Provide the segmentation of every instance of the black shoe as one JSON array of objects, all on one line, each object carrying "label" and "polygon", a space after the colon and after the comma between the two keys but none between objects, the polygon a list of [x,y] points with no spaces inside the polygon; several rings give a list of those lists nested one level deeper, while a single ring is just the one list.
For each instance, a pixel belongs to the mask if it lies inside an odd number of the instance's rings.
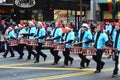
[{"label": "black shoe", "polygon": [[97,70],[93,73],[100,73],[102,71],[99,70]]},{"label": "black shoe", "polygon": [[34,59],[36,59],[36,55],[34,55]]},{"label": "black shoe", "polygon": [[13,55],[9,56],[12,57],[16,57]]},{"label": "black shoe", "polygon": [[18,60],[19,60],[23,58],[19,57]]},{"label": "black shoe", "polygon": [[88,68],[90,61],[89,59],[86,63],[86,68],[87,66]]},{"label": "black shoe", "polygon": [[39,61],[35,61],[34,63],[39,63]]},{"label": "black shoe", "polygon": [[57,65],[57,63],[52,63],[52,65]]},{"label": "black shoe", "polygon": [[112,77],[117,77],[119,75],[117,74],[113,74]]},{"label": "black shoe", "polygon": [[5,58],[7,57],[5,55],[1,55]]},{"label": "black shoe", "polygon": [[101,68],[102,70],[105,64],[104,61],[101,65]]},{"label": "black shoe", "polygon": [[70,61],[70,65],[72,65],[74,59],[72,58]]},{"label": "black shoe", "polygon": [[32,60],[28,58],[27,61],[30,60]]},{"label": "black shoe", "polygon": [[63,67],[67,67],[68,65],[69,64],[64,64]]},{"label": "black shoe", "polygon": [[45,55],[44,60],[45,61],[46,61],[47,55]]},{"label": "black shoe", "polygon": [[80,69],[84,69],[86,67],[82,66],[81,65]]},{"label": "black shoe", "polygon": [[60,56],[59,56],[56,61],[57,65],[58,63],[61,58]]}]

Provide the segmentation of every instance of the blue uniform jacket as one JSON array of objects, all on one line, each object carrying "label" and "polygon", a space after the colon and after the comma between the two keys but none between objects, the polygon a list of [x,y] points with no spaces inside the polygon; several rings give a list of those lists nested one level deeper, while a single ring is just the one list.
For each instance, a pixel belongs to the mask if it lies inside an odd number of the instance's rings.
[{"label": "blue uniform jacket", "polygon": [[[66,46],[64,47],[69,48],[69,47],[74,45],[74,39],[75,39],[75,35],[73,31],[68,32],[67,38],[66,38],[66,35],[67,33],[65,33],[65,35],[63,36],[63,39],[64,41],[68,42],[68,41],[73,40],[71,43],[66,43]],[[66,39],[66,40],[65,40]]]},{"label": "blue uniform jacket", "polygon": [[[52,31],[50,35],[50,36],[55,38],[57,37],[60,36],[60,38],[59,39],[54,39],[54,43],[60,43],[61,42],[61,37],[62,37],[62,29],[61,28],[58,28],[56,29],[55,34],[54,33],[55,28]],[[54,34],[54,35],[53,34]]]},{"label": "blue uniform jacket", "polygon": [[29,35],[28,39],[33,40],[35,40],[35,37],[34,37],[36,34],[36,29],[37,31],[36,27],[31,27],[31,30],[30,28],[27,30],[28,34],[34,34],[30,36]]},{"label": "blue uniform jacket", "polygon": [[16,35],[14,31],[15,30],[13,30],[9,32],[8,35],[10,37],[9,40],[12,40],[16,39]]},{"label": "blue uniform jacket", "polygon": [[21,31],[18,32],[18,38],[20,38],[24,36],[21,34],[26,33],[26,30],[27,29],[23,28],[19,30]]},{"label": "blue uniform jacket", "polygon": [[[86,30],[83,37],[82,41],[90,41],[91,40],[92,42],[92,32],[91,34],[90,30]],[[90,46],[90,44],[88,43],[83,43],[82,46],[84,48],[89,48]],[[80,42],[81,30],[82,32],[81,28],[78,33],[78,42]]]},{"label": "blue uniform jacket", "polygon": [[[107,34],[105,32],[101,32],[99,38],[97,42],[97,49],[103,49],[103,47],[104,47],[106,42],[109,40]],[[94,40],[94,44],[96,40],[96,38],[98,33],[95,33]]]},{"label": "blue uniform jacket", "polygon": [[[46,36],[46,30],[43,28],[42,27],[39,31],[39,34],[38,32],[38,28],[36,34],[36,35],[40,37]],[[43,43],[41,42],[45,39],[43,38],[44,39],[39,38],[38,41],[38,43]],[[38,34],[37,35],[37,33],[38,33]]]},{"label": "blue uniform jacket", "polygon": [[[117,30],[114,30],[112,37],[113,45],[114,49],[115,47],[115,41],[117,33]],[[117,45],[117,50],[120,51],[120,33],[119,33]]]}]

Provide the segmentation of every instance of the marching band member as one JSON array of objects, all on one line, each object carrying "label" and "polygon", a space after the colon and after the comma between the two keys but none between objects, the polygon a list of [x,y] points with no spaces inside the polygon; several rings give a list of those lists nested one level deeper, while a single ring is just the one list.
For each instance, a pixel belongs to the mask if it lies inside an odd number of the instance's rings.
[{"label": "marching band member", "polygon": [[[51,35],[50,33],[51,39],[52,39],[54,44],[62,42],[61,41],[62,33],[62,29],[61,29],[59,24],[57,22],[56,25],[54,29],[52,30]],[[52,65],[54,65],[58,64],[58,61],[62,58],[58,55],[58,51],[54,51],[54,48],[51,48],[50,51],[51,53],[54,57],[54,61]]]},{"label": "marching band member", "polygon": [[[27,39],[31,40],[35,40],[35,37],[34,37],[36,33],[36,28],[34,22],[30,21],[28,23],[28,29],[26,35],[27,33]],[[36,55],[34,51],[33,52],[33,47],[32,46],[28,46],[27,44],[28,55],[27,60],[30,60],[31,59],[31,55],[32,53],[35,59],[36,57]]]},{"label": "marching band member", "polygon": [[110,34],[112,30],[112,25],[108,22],[106,22],[105,28],[105,32],[108,34]]},{"label": "marching band member", "polygon": [[[88,43],[92,42],[92,34],[88,28],[89,28],[88,24],[87,23],[83,23],[81,28],[78,33],[78,38],[79,46],[83,48],[89,48],[90,46],[90,44]],[[89,65],[90,60],[86,58],[87,57],[82,54],[79,54],[79,56],[81,59],[80,67],[81,66],[80,68],[85,68],[85,64],[86,62],[86,67],[90,66]]]},{"label": "marching band member", "polygon": [[106,33],[104,32],[103,31],[101,26],[99,24],[95,30],[96,32],[94,38],[94,46],[97,50],[96,55],[93,55],[93,60],[97,63],[96,70],[94,73],[100,73],[102,68],[103,68],[103,67],[105,63],[101,60],[103,52],[103,48],[107,42],[108,41],[108,37]]},{"label": "marching band member", "polygon": [[38,22],[38,27],[37,25],[38,28],[36,33],[37,33],[35,38],[38,40],[38,46],[36,46],[36,50],[37,52],[36,57],[36,61],[33,63],[38,63],[39,61],[39,56],[41,55],[44,59],[45,62],[47,55],[42,52],[41,50],[42,46],[42,42],[44,39],[46,35],[46,32],[44,28],[43,27],[41,22]]},{"label": "marching band member", "polygon": [[[16,35],[14,31],[14,28],[15,27],[11,26],[7,29],[10,29],[6,31],[8,32],[5,33],[7,39],[12,40],[16,39]],[[6,43],[5,48],[6,46],[5,53],[4,52],[3,56],[5,59],[7,55],[10,50],[10,52],[11,56],[9,57],[14,57],[15,55],[14,54],[13,47],[10,47],[8,42],[5,41],[5,45]]]},{"label": "marching band member", "polygon": [[70,52],[69,47],[74,45],[74,43],[75,35],[73,31],[73,27],[71,26],[67,26],[66,28],[67,32],[64,34],[63,38],[63,42],[65,45],[65,51],[63,51],[64,59],[64,66],[67,66],[68,65],[68,61],[70,61],[71,66],[72,64],[74,59],[71,57],[70,56]]},{"label": "marching band member", "polygon": [[114,58],[115,62],[115,66],[113,71],[113,75],[111,76],[116,77],[118,74],[118,68],[119,60],[120,46],[120,24],[116,24],[115,29],[112,36],[113,42],[113,48],[116,48],[118,50],[114,52],[116,53],[114,54],[115,56],[115,60]]},{"label": "marching band member", "polygon": [[[26,29],[25,28],[24,29],[25,25],[24,23],[20,23],[18,26],[19,28],[17,34],[18,39],[25,37],[23,34],[26,33]],[[24,48],[25,45],[23,44],[19,44],[18,47],[18,52],[20,56],[19,55],[18,59],[22,59],[24,54],[23,52]]]}]

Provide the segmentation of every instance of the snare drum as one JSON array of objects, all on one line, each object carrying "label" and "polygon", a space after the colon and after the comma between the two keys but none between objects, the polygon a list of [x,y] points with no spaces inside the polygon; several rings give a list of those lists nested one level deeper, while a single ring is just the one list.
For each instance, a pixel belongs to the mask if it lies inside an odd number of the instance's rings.
[{"label": "snare drum", "polygon": [[53,47],[55,51],[65,51],[65,44],[53,44]]},{"label": "snare drum", "polygon": [[26,44],[27,43],[27,39],[25,38],[19,38],[18,40],[18,44]]},{"label": "snare drum", "polygon": [[70,51],[70,54],[82,54],[82,48],[78,46],[71,46],[69,47]]},{"label": "snare drum", "polygon": [[53,47],[53,41],[50,40],[46,40],[42,42],[42,47],[46,47],[47,48]]},{"label": "snare drum", "polygon": [[27,40],[27,45],[30,46],[38,46],[38,41],[36,40]]},{"label": "snare drum", "polygon": [[98,51],[94,48],[82,48],[83,55],[90,56],[96,55],[96,51]]},{"label": "snare drum", "polygon": [[113,51],[116,51],[116,48],[104,47],[103,50],[106,56],[107,55],[111,55],[115,52]]},{"label": "snare drum", "polygon": [[8,42],[9,46],[18,46],[18,41],[16,40],[9,40]]}]

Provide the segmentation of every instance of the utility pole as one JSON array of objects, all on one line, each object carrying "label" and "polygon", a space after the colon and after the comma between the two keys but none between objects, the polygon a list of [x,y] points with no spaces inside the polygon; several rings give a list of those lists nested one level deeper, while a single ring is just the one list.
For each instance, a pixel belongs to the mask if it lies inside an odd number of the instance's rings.
[{"label": "utility pole", "polygon": [[115,0],[112,0],[113,7],[112,14],[112,21],[115,21],[115,17],[116,11],[115,12],[116,5],[115,7],[116,3]]},{"label": "utility pole", "polygon": [[79,27],[81,27],[82,23],[82,0],[80,0],[80,23]]},{"label": "utility pole", "polygon": [[96,20],[96,1],[95,0],[91,0],[90,3],[90,19],[92,20]]}]

